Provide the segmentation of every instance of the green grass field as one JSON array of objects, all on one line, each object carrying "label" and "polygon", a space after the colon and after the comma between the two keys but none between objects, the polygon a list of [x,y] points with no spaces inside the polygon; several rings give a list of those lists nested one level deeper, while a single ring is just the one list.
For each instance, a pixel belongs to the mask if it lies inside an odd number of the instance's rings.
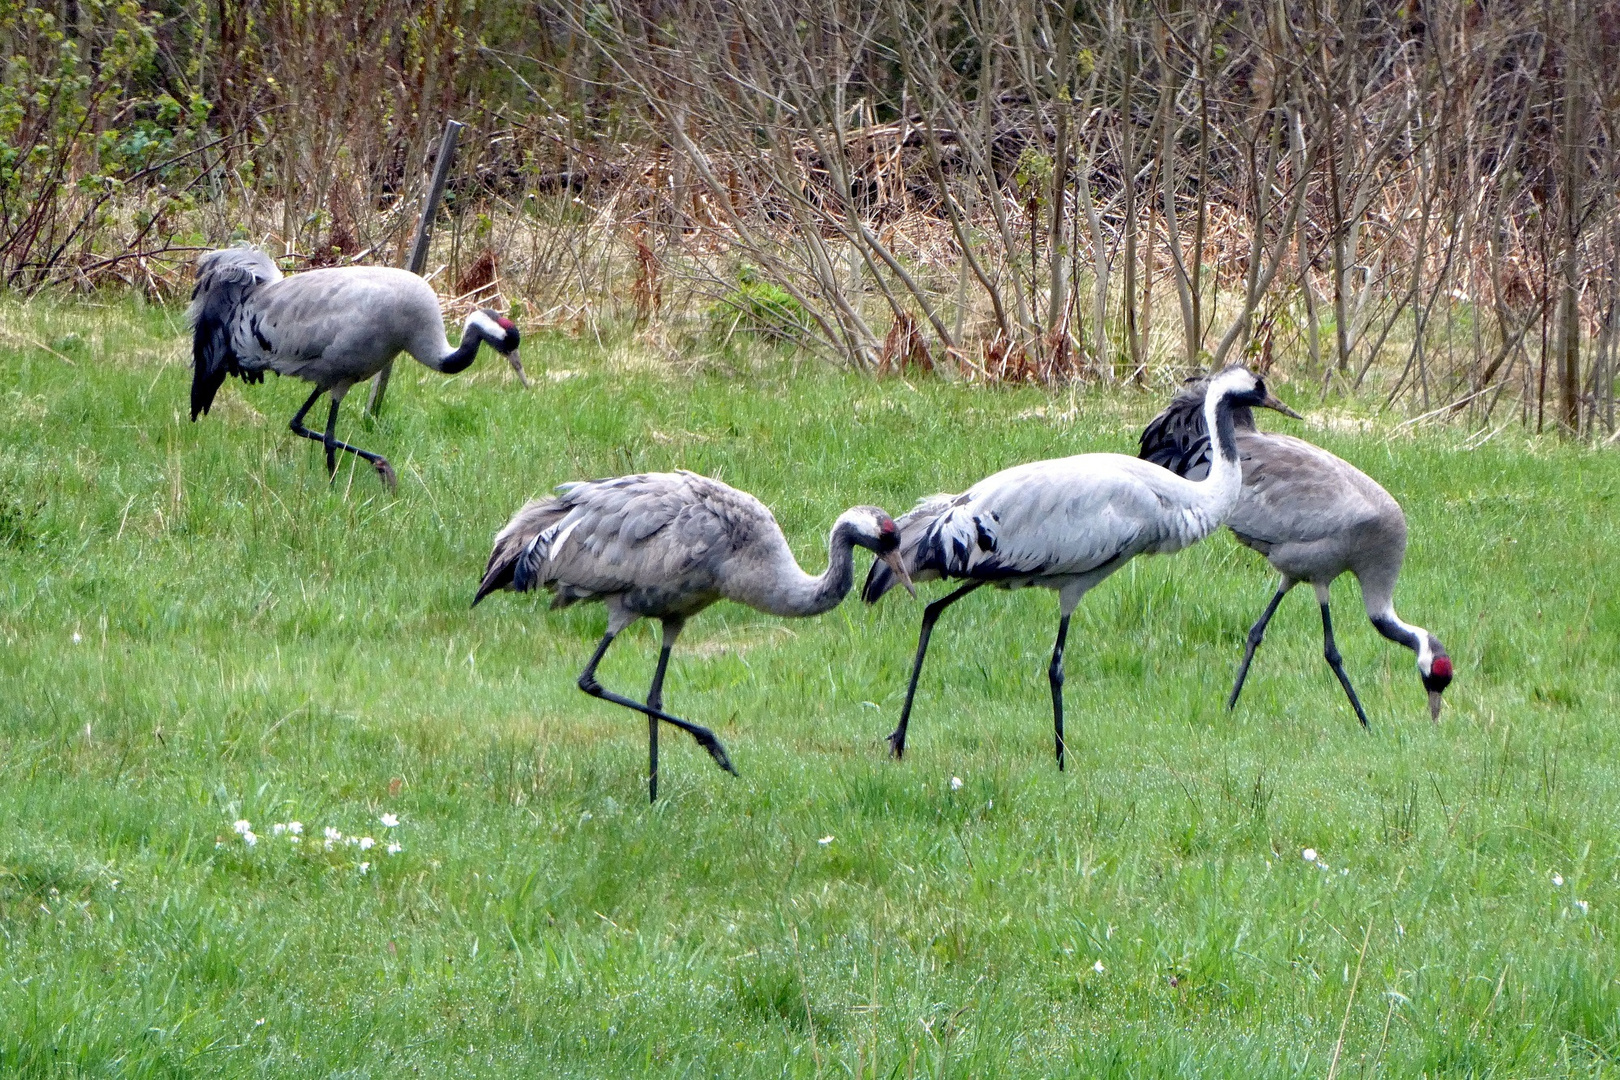
[{"label": "green grass field", "polygon": [[[1268,569],[1224,534],[1174,557],[1136,560],[1077,611],[1068,649],[1069,772],[1054,769],[1045,670],[1057,617],[1053,594],[981,592],[949,611],[935,636],[904,763],[885,760],[922,608],[903,594],[792,623],[721,604],[691,623],[671,666],[666,707],[717,729],[742,774],[726,777],[685,736],[664,735],[663,799],[645,804],[645,723],[573,685],[606,621],[599,605],[549,613],[543,597],[503,595],[468,610],[492,534],[522,500],[566,479],[681,466],[723,478],[770,503],[806,569],[822,569],[827,527],[845,506],[872,501],[894,511],[1018,461],[1088,450],[1126,450],[1161,398],[870,380],[785,360],[661,367],[632,350],[537,337],[524,351],[538,385],[524,393],[496,357],[448,380],[406,361],[381,421],[362,423],[354,396],[339,433],[391,457],[402,482],[393,496],[362,466],[327,486],[319,448],[286,433],[302,384],[231,385],[204,421],[187,420],[188,347],[175,309],[7,303],[0,321],[0,1074],[30,1076],[1302,1076],[1580,1076],[1620,1073],[1620,751],[1615,457],[1506,433],[1470,452],[1461,435],[1262,422],[1306,435],[1364,467],[1405,503],[1413,535],[1397,605],[1447,643],[1459,673],[1434,726],[1409,654],[1375,635],[1349,578],[1334,588],[1340,646],[1374,723],[1364,734],[1323,660],[1316,608],[1302,589],[1279,612],[1235,716],[1222,708],[1246,630],[1275,587]],[[603,683],[639,697],[652,671],[657,634],[643,623],[609,653]]]}]

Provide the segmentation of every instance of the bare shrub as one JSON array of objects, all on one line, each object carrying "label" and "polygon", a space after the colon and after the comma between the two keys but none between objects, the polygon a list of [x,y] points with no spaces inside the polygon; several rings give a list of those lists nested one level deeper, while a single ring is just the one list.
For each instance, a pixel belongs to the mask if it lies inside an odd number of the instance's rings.
[{"label": "bare shrub", "polygon": [[774,336],[869,371],[927,368],[970,379],[1164,381],[1243,356],[1322,389],[1379,394],[1387,404],[1496,429],[1504,406],[1526,423],[1590,435],[1613,432],[1620,279],[1616,116],[1620,116],[1620,1],[1518,5],[1435,0],[1417,6],[1342,0],[1165,4],[1143,0],[812,0],[794,7],[699,0],[444,4],[396,0],[231,0],[157,8],[105,0],[59,0],[55,6],[0,8],[0,42],[9,57],[0,86],[0,271],[10,289],[126,283],[160,294],[183,288],[183,267],[196,249],[243,238],[265,244],[291,266],[400,260],[445,115],[468,122],[428,274],[461,304],[505,301],[530,323],[591,334],[614,322],[657,323],[660,342],[747,332]]}]

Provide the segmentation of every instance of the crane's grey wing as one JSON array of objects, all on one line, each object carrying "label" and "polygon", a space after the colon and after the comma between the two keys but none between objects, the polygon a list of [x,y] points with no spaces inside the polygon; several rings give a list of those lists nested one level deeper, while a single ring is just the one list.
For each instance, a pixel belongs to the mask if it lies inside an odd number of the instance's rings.
[{"label": "crane's grey wing", "polygon": [[1332,453],[1294,437],[1270,433],[1243,432],[1237,438],[1245,485],[1238,506],[1227,523],[1245,544],[1263,551],[1278,544],[1314,542],[1374,525],[1398,526],[1404,534],[1404,518],[1393,498],[1371,478]]},{"label": "crane's grey wing", "polygon": [[[718,482],[687,473],[637,475],[569,485],[558,497],[525,507],[496,540],[496,549],[479,596],[501,586],[521,592],[539,586],[556,589],[559,606],[589,597],[613,595],[639,588],[660,588],[682,579],[701,589],[714,575],[718,562],[747,542],[770,513],[755,499]],[[511,568],[495,566],[502,551]]]},{"label": "crane's grey wing", "polygon": [[279,270],[265,253],[249,246],[206,252],[197,260],[196,279],[187,317],[193,333],[194,374],[191,389],[191,419],[207,413],[226,376],[234,374],[255,381],[263,375],[243,362],[244,357],[235,345],[235,329],[242,320],[250,299],[266,287],[283,279]]},{"label": "crane's grey wing", "polygon": [[1163,470],[1121,455],[1092,454],[1019,466],[981,481],[930,522],[919,545],[918,563],[925,573],[993,581],[1012,581],[1074,576],[1092,572],[1156,547],[1163,540],[1161,519],[1166,515],[1166,498],[1148,482],[1154,473],[1176,484],[1185,484]]},{"label": "crane's grey wing", "polygon": [[397,269],[378,267],[352,267],[307,271],[263,288],[235,325],[234,346],[252,364],[296,375],[304,365],[321,365],[318,379],[329,382],[364,379],[403,350],[420,345],[418,339],[443,341],[443,321],[434,292],[422,279]]}]

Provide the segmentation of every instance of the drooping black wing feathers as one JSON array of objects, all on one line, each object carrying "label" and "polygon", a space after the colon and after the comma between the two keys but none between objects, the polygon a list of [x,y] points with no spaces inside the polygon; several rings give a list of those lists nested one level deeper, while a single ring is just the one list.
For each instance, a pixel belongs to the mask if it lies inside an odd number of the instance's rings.
[{"label": "drooping black wing feathers", "polygon": [[[928,541],[929,525],[962,497],[951,493],[922,498],[913,509],[895,520],[900,532],[899,557],[909,574],[915,581],[927,553],[922,550]],[[900,581],[887,563],[879,559],[874,561],[862,589],[862,600],[872,605]]]},{"label": "drooping black wing feathers", "polygon": [[987,576],[995,576],[996,568],[993,563],[975,556],[974,551],[991,555],[997,551],[996,520],[994,513],[967,515],[965,525],[971,528],[942,526],[965,524],[949,520],[926,528],[916,547],[915,561],[918,572],[933,572],[941,576],[966,572],[970,565]]},{"label": "drooping black wing feathers", "polygon": [[534,587],[539,555],[536,543],[550,527],[567,514],[568,508],[557,498],[532,500],[521,508],[509,523],[497,536],[483,577],[473,600],[474,607],[491,593],[504,588],[523,593]]},{"label": "drooping black wing feathers", "polygon": [[1195,379],[1183,388],[1166,408],[1151,420],[1140,436],[1139,458],[1153,462],[1187,479],[1201,479],[1207,474],[1210,461],[1210,441],[1203,414],[1204,379]]},{"label": "drooping black wing feathers", "polygon": [[218,390],[228,375],[245,375],[232,344],[233,327],[244,303],[261,286],[281,279],[281,273],[266,254],[254,248],[240,247],[204,253],[198,260],[196,282],[188,315],[193,331],[194,376],[191,391],[191,419],[208,412]]},{"label": "drooping black wing feathers", "polygon": [[874,604],[898,582],[892,570],[880,560],[875,559],[864,583],[861,594],[862,600],[868,604]]},{"label": "drooping black wing feathers", "polygon": [[[1169,405],[1149,422],[1140,437],[1139,458],[1155,463],[1189,480],[1198,481],[1207,477],[1211,461],[1211,445],[1203,413],[1208,377],[1198,376],[1187,380]],[[1235,429],[1255,430],[1252,411],[1246,406],[1233,407],[1232,413]]]},{"label": "drooping black wing feathers", "polygon": [[[895,521],[900,531],[899,556],[910,577],[917,582],[972,574],[973,578],[991,581],[1026,576],[1029,569],[1002,564],[997,557],[999,520],[995,512],[971,513],[963,509],[970,496],[943,494],[923,498],[912,510]],[[862,590],[862,600],[873,605],[899,581],[886,562],[875,560]]]}]

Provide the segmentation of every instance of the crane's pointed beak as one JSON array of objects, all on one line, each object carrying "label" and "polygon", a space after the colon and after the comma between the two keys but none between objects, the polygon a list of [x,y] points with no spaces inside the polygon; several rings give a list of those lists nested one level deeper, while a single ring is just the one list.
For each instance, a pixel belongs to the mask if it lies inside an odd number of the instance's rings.
[{"label": "crane's pointed beak", "polygon": [[1278,412],[1295,419],[1304,420],[1302,416],[1290,408],[1274,395],[1268,391],[1265,400],[1261,402],[1261,406]]},{"label": "crane's pointed beak", "polygon": [[525,373],[518,350],[515,349],[506,354],[508,360],[524,388],[529,388],[530,385]]},{"label": "crane's pointed beak", "polygon": [[914,599],[917,595],[916,590],[900,556],[898,549],[881,554],[879,557],[896,575],[903,586]]},{"label": "crane's pointed beak", "polygon": [[1429,705],[1432,721],[1437,723],[1442,707],[1442,695],[1440,691],[1432,690],[1428,692]]}]

